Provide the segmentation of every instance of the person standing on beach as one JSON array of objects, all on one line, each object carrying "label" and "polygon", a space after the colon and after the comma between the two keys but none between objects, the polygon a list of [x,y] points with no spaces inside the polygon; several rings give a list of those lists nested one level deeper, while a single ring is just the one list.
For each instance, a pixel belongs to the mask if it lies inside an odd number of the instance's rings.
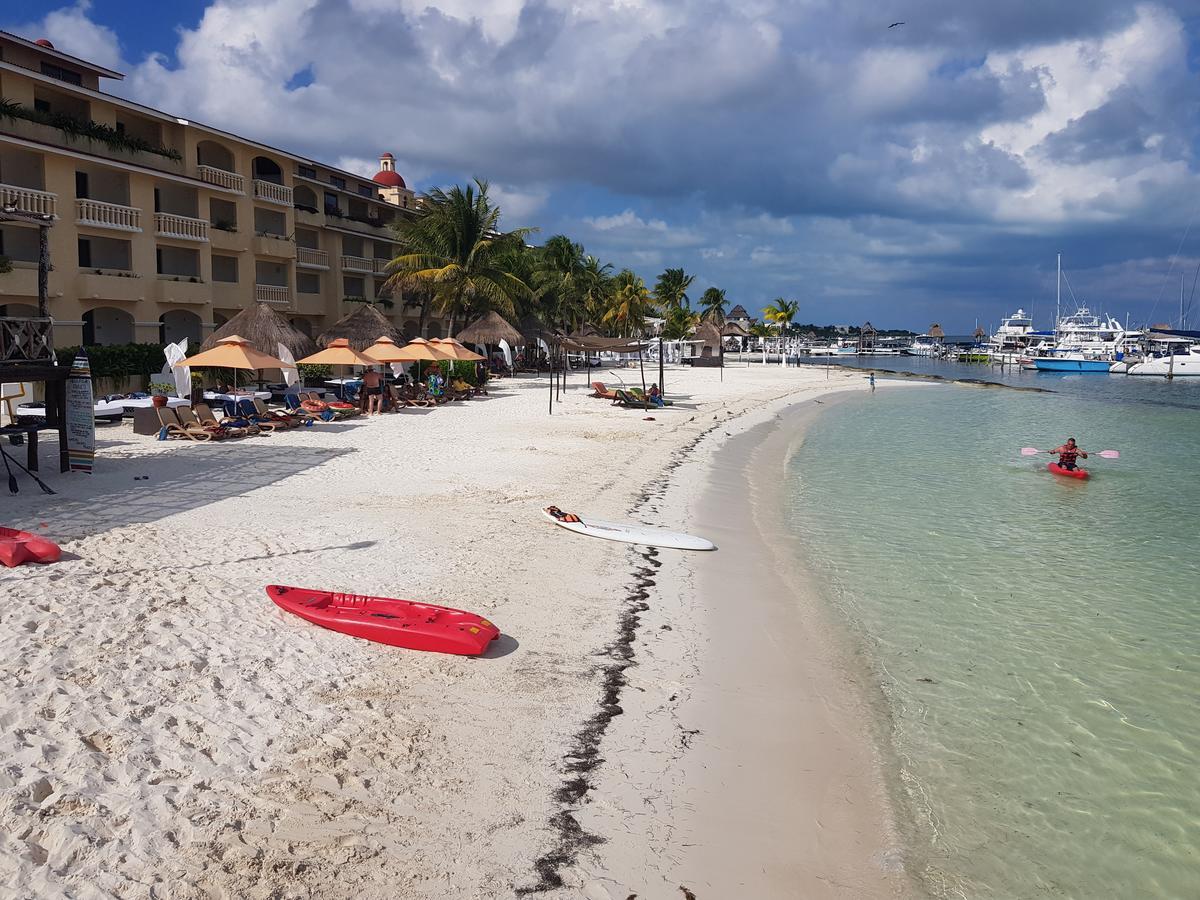
[{"label": "person standing on beach", "polygon": [[872,392],[875,390],[876,385],[874,373],[870,373],[868,377],[869,379],[869,385]]},{"label": "person standing on beach", "polygon": [[378,414],[382,412],[382,375],[372,367],[367,367],[362,376],[363,388],[367,401],[367,407],[366,411],[368,415]]},{"label": "person standing on beach", "polygon": [[1059,454],[1059,458],[1058,465],[1063,468],[1069,471],[1075,470],[1077,458],[1081,456],[1086,460],[1088,457],[1088,453],[1077,447],[1076,442],[1074,438],[1069,438],[1066,443],[1048,452],[1052,454]]}]

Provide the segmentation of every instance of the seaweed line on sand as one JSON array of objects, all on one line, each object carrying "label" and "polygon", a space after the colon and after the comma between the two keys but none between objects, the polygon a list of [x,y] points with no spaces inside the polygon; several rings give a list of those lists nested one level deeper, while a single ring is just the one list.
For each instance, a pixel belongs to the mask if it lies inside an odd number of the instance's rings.
[{"label": "seaweed line on sand", "polygon": [[[598,709],[576,733],[564,758],[564,780],[553,796],[561,808],[549,821],[558,838],[554,846],[533,863],[539,880],[531,886],[517,888],[515,893],[522,897],[564,887],[561,871],[576,862],[580,851],[604,843],[604,837],[585,831],[575,816],[575,809],[585,801],[593,786],[592,774],[603,762],[601,743],[611,721],[623,712],[620,702],[622,689],[627,685],[626,670],[637,663],[634,645],[642,613],[650,608],[648,602],[656,571],[662,564],[654,547],[633,551],[643,562],[632,571],[633,584],[622,603],[616,638],[598,653],[609,660],[601,668],[601,693]],[[671,473],[690,457],[699,443],[719,426],[714,424],[705,428],[693,439],[674,451],[659,476],[649,481],[629,510],[633,515],[666,492]]]}]

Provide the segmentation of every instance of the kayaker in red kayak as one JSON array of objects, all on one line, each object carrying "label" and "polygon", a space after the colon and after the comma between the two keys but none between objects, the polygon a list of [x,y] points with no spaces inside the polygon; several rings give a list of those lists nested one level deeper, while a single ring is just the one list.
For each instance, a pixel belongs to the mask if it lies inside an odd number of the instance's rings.
[{"label": "kayaker in red kayak", "polygon": [[1084,460],[1088,458],[1088,453],[1077,447],[1076,442],[1074,438],[1069,438],[1066,443],[1048,452],[1052,454],[1059,454],[1058,466],[1069,471],[1074,471],[1077,466],[1077,458],[1081,456]]}]

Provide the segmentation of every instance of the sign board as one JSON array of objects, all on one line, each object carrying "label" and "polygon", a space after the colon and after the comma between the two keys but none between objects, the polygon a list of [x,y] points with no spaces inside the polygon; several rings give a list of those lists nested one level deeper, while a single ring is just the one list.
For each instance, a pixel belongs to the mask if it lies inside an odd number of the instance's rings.
[{"label": "sign board", "polygon": [[74,359],[67,381],[65,419],[70,470],[91,473],[93,469],[95,446],[94,400],[89,361],[86,352],[81,349]]}]

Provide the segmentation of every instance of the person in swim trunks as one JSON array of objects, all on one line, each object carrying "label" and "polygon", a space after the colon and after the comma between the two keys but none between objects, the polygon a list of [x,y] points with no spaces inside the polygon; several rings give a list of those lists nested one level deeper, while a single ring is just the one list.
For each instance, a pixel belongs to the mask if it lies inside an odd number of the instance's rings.
[{"label": "person in swim trunks", "polygon": [[372,367],[368,367],[362,374],[363,389],[367,398],[367,407],[366,411],[368,415],[379,414],[382,410],[382,388],[383,376]]},{"label": "person in swim trunks", "polygon": [[1069,438],[1066,443],[1048,452],[1059,455],[1058,465],[1063,468],[1069,471],[1074,471],[1077,466],[1077,457],[1088,459],[1088,453],[1078,448],[1074,438]]},{"label": "person in swim trunks", "polygon": [[545,510],[556,519],[563,522],[581,522],[581,519],[576,515],[564,512],[554,505]]}]

